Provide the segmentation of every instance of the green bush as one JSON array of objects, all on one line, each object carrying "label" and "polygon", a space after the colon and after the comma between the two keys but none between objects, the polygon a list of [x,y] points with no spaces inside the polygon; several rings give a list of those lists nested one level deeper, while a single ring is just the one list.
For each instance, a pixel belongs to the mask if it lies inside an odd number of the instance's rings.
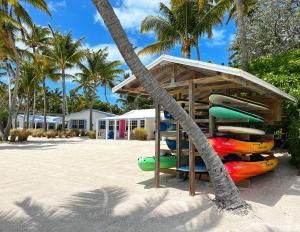
[{"label": "green bush", "polygon": [[87,133],[89,138],[92,139],[96,139],[96,132],[94,131],[88,131],[88,133]]},{"label": "green bush", "polygon": [[147,140],[148,133],[146,129],[144,128],[135,128],[133,131],[133,138],[137,140]]}]

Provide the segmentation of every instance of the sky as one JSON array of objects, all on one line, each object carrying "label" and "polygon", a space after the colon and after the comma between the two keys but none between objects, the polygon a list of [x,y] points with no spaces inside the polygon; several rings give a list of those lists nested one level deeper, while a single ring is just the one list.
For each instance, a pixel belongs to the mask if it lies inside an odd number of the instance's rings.
[{"label": "sky", "polygon": [[[35,24],[46,26],[50,23],[54,29],[59,27],[62,32],[67,32],[72,31],[74,39],[78,39],[84,36],[83,46],[95,50],[102,48],[108,47],[109,55],[109,60],[120,60],[123,62],[122,69],[128,70],[125,64],[101,18],[97,12],[91,0],[46,0],[52,15],[51,17],[42,12],[28,6],[29,12]],[[148,15],[157,15],[159,11],[159,1],[168,4],[170,0],[110,0],[116,13],[130,40],[137,48],[142,48],[150,43],[154,42],[155,38],[153,33],[145,34],[140,34],[140,25],[142,20]],[[236,29],[234,22],[230,22],[227,26],[224,21],[223,25],[216,26],[213,30],[213,39],[204,38],[200,38],[201,61],[211,61],[217,64],[228,64],[228,48],[235,35]],[[150,63],[160,55],[149,55],[141,57],[143,63],[146,65]],[[165,54],[180,56],[180,47],[178,46]],[[118,97],[116,94],[112,94],[110,90],[108,94],[110,103],[115,103]],[[47,84],[51,88],[61,88],[61,83],[54,83],[49,81]],[[67,82],[67,91],[77,86],[71,80]],[[104,101],[103,89],[99,89],[98,94],[101,100]],[[73,74],[79,71],[75,66],[69,73]],[[195,51],[192,51],[192,59],[196,59]]]}]

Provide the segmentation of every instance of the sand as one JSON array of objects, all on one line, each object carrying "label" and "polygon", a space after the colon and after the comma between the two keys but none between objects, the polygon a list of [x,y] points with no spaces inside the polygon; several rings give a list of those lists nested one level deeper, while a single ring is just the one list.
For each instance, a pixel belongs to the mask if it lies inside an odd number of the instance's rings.
[{"label": "sand", "polygon": [[252,179],[250,188],[241,188],[241,195],[254,209],[246,216],[240,216],[222,211],[218,211],[212,202],[213,197],[213,191],[207,182],[196,181],[197,194],[194,198],[188,195],[188,182],[163,174],[161,178],[162,188],[158,189],[153,188],[153,172],[141,172],[137,166],[137,158],[143,155],[153,155],[154,149],[154,141],[117,141],[91,140],[78,138],[66,139],[38,139],[30,138],[31,142],[20,144],[0,143],[0,231],[41,231],[74,232],[111,231],[254,231],[300,231],[300,177],[296,176],[296,169],[290,165],[288,161],[290,157],[286,154],[278,154],[280,161],[280,165],[275,171]]}]

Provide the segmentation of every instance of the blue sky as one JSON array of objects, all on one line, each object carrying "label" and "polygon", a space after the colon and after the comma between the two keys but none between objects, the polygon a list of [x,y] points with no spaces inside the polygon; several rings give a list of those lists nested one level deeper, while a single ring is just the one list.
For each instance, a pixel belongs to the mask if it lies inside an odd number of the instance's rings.
[{"label": "blue sky", "polygon": [[[47,0],[52,16],[50,17],[43,13],[35,9],[29,8],[30,15],[32,16],[34,23],[41,25],[46,25],[51,24],[53,28],[59,27],[62,32],[72,31],[74,38],[86,37],[83,42],[84,46],[93,49],[108,47],[109,53],[109,59],[113,60],[118,59],[122,60],[121,56],[97,12],[91,0]],[[140,23],[145,16],[158,13],[159,2],[169,3],[169,0],[110,0],[121,22],[126,31],[129,38],[134,45],[140,48],[156,40],[151,34],[140,34],[139,29]],[[228,60],[228,49],[230,42],[234,37],[236,29],[234,22],[230,22],[228,25],[216,26],[214,29],[214,35],[212,39],[200,38],[201,61],[206,61],[210,60],[218,64],[224,63],[227,64]],[[148,64],[159,56],[147,56],[141,57],[144,64]],[[170,55],[180,56],[180,49],[177,47],[169,52]],[[117,98],[109,90],[109,99],[113,104]],[[53,83],[49,82],[48,85],[52,88],[61,87],[60,83]],[[67,84],[68,90],[74,88],[75,84],[70,81]],[[103,90],[99,89],[99,98],[104,101]],[[69,73],[76,73],[79,69],[73,68]],[[194,50],[191,57],[195,59],[195,54]],[[122,67],[127,70],[126,64]]]}]

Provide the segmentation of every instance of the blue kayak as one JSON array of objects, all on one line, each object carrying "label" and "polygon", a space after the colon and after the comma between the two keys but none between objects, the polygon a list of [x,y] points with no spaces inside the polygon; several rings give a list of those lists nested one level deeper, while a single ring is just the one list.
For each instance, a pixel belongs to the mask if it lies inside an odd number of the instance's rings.
[{"label": "blue kayak", "polygon": [[[176,141],[175,139],[171,139],[167,138],[166,141],[166,143],[167,145],[170,150],[176,150]],[[189,142],[186,140],[182,140],[181,146],[182,144],[182,149],[188,149],[189,147]]]},{"label": "blue kayak", "polygon": [[[195,167],[195,172],[198,173],[203,173],[208,172],[208,171],[205,165],[203,164],[196,164]],[[176,170],[184,172],[189,172],[189,166],[183,166],[181,167],[180,167]]]},{"label": "blue kayak", "polygon": [[161,122],[160,125],[160,131],[176,131],[176,124],[175,124],[168,122]]}]

